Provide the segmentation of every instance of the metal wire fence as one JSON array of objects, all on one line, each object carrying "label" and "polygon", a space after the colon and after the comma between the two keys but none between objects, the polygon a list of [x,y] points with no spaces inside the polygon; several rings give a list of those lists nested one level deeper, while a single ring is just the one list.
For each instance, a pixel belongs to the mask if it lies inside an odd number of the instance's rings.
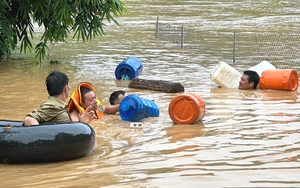
[{"label": "metal wire fence", "polygon": [[192,50],[206,57],[213,57],[221,61],[236,65],[243,64],[249,66],[253,66],[258,63],[265,60],[270,62],[278,68],[283,69],[295,69],[300,71],[300,33],[275,33],[241,32],[237,33],[233,32],[218,32],[198,31],[185,27],[182,25],[171,25],[167,23],[159,23],[157,18],[156,31],[156,38],[161,40],[170,41],[180,48],[187,50]]}]

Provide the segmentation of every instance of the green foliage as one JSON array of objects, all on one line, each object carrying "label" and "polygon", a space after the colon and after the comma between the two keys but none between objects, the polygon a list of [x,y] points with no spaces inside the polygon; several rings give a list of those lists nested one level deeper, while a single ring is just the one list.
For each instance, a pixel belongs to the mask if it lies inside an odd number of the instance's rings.
[{"label": "green foliage", "polygon": [[70,33],[74,33],[73,36],[78,41],[86,41],[91,40],[96,36],[101,36],[105,34],[104,29],[104,21],[113,22],[118,25],[119,25],[115,18],[127,12],[124,3],[119,0],[0,0],[0,56],[4,57],[17,48],[17,44],[20,43],[20,53],[30,51],[33,49],[31,41],[33,38],[34,31],[33,22],[37,23],[40,27],[44,27],[45,31],[41,37],[40,42],[35,47],[36,58],[41,62],[45,57],[48,49],[48,45],[52,45],[59,42],[65,42]]},{"label": "green foliage", "polygon": [[7,2],[5,1],[0,1],[0,56],[4,57],[14,49],[16,48],[16,36],[14,31],[13,31],[8,19],[7,18],[7,10],[9,7]]},{"label": "green foliage", "polygon": [[37,44],[35,48],[36,56],[35,56],[39,61],[40,62],[45,58],[46,52],[46,48],[48,49],[47,45],[43,42],[39,42],[41,43]]},{"label": "green foliage", "polygon": [[62,64],[62,62],[58,60],[52,60],[51,59],[50,64]]}]

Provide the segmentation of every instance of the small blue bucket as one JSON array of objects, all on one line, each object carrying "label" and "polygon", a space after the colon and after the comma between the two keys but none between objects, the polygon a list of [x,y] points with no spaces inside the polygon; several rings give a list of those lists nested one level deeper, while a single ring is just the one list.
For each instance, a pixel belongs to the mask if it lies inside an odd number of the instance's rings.
[{"label": "small blue bucket", "polygon": [[119,108],[119,113],[122,119],[123,120],[127,121],[138,122],[143,119],[145,118],[152,117],[159,117],[159,109],[157,105],[152,101],[147,99],[143,99],[138,96],[134,94],[129,94],[131,95],[126,96],[122,101]]},{"label": "small blue bucket", "polygon": [[122,61],[116,68],[115,71],[115,75],[116,79],[121,80],[130,80],[137,77],[142,71],[142,64],[140,60],[138,58],[134,57],[128,57]]}]

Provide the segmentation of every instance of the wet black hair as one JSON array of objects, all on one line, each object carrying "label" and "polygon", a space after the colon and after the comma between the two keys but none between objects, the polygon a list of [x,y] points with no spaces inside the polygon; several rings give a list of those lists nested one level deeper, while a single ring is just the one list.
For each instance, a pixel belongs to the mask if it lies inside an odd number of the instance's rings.
[{"label": "wet black hair", "polygon": [[47,77],[45,82],[47,89],[49,95],[52,96],[58,95],[62,93],[66,85],[68,85],[69,81],[68,77],[65,73],[58,71],[54,71],[56,70],[52,71],[51,71]]},{"label": "wet black hair", "polygon": [[125,91],[123,90],[117,90],[119,91],[114,91],[110,96],[109,101],[111,105],[115,105],[115,103],[118,98],[120,94],[125,95]]},{"label": "wet black hair", "polygon": [[243,72],[245,75],[248,75],[248,82],[253,82],[254,84],[254,89],[256,89],[259,82],[260,77],[259,76],[257,72],[255,71],[249,70],[247,70]]}]

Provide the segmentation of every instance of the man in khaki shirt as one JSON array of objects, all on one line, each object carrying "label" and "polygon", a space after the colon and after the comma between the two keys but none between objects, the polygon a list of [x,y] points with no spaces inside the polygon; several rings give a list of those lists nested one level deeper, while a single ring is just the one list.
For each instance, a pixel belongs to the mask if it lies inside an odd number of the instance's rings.
[{"label": "man in khaki shirt", "polygon": [[66,108],[66,103],[59,99],[55,97],[51,96],[49,96],[47,100],[39,107],[34,110],[30,113],[27,115],[32,117],[35,119],[40,123],[47,122],[51,123],[58,122],[71,122],[71,120]]},{"label": "man in khaki shirt", "polygon": [[[39,107],[35,109],[24,118],[23,124],[26,126],[34,125],[38,125],[44,123],[59,123],[72,122],[70,115],[67,109],[66,101],[69,95],[70,88],[68,84],[69,82],[67,75],[61,72],[57,71],[52,71],[47,77],[45,82],[47,87],[47,89],[49,96],[47,100]],[[90,105],[85,111],[79,114],[79,122],[89,123],[91,120],[96,118],[96,116]]]}]

